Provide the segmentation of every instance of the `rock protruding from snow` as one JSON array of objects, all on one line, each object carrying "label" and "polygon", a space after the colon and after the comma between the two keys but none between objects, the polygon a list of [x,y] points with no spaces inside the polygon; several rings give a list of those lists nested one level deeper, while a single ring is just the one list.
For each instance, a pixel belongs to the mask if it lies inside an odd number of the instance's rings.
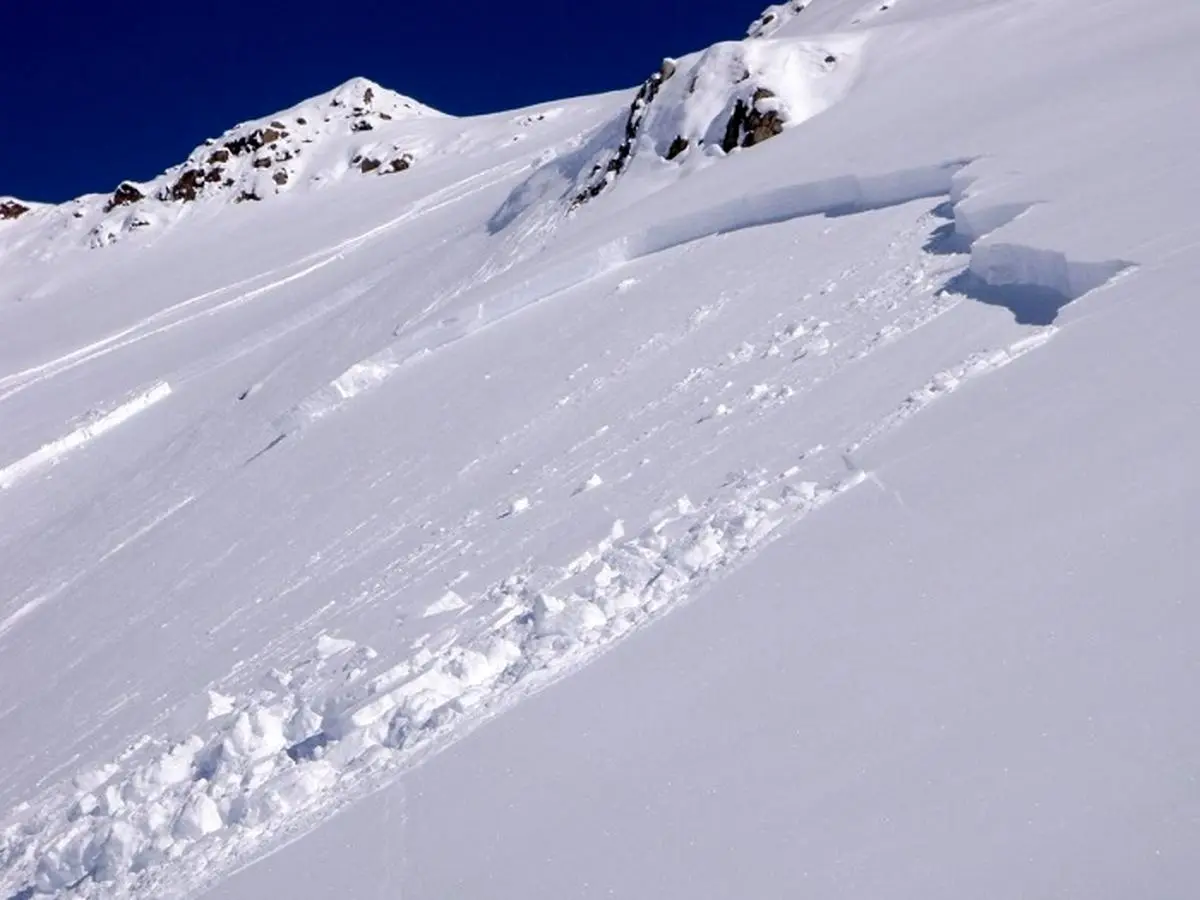
[{"label": "rock protruding from snow", "polygon": [[[852,77],[858,40],[841,38],[820,43],[803,40],[751,40],[721,43],[678,61],[669,59],[640,87],[624,121],[618,142],[593,149],[590,168],[571,193],[571,210],[604,192],[644,157],[650,165],[676,161],[685,162],[694,155],[719,156],[740,148],[750,148],[821,112],[845,95]],[[609,128],[597,140],[612,141],[617,131]]]},{"label": "rock protruding from snow", "polygon": [[811,4],[813,0],[789,0],[789,2],[772,5],[766,8],[763,12],[747,29],[747,37],[752,38],[759,38],[770,37],[781,27]]},{"label": "rock protruding from snow", "polygon": [[[381,131],[388,122],[437,113],[417,102],[358,77],[323,96],[273,118],[242,125],[197,149],[177,171],[174,183],[159,189],[158,200],[191,201],[204,194],[226,191],[234,195],[235,201],[258,200],[289,189],[306,170],[304,156],[312,156],[318,145],[332,138]],[[361,150],[351,155],[347,162],[361,173],[401,171],[413,162],[412,154],[399,146],[383,150],[372,147],[371,158],[380,160],[378,166],[355,165],[369,156]],[[401,160],[405,161],[399,168],[393,164]]]},{"label": "rock protruding from snow", "polygon": [[624,127],[624,137],[606,164],[597,163],[590,174],[588,184],[572,201],[572,206],[577,206],[598,195],[621,174],[632,156],[648,110],[664,83],[674,75],[677,69],[676,61],[668,58],[664,60],[659,69],[642,83],[632,103]]},{"label": "rock protruding from snow", "polygon": [[238,203],[261,201],[293,189],[300,184],[328,183],[349,175],[388,175],[406,171],[415,161],[418,153],[405,136],[404,122],[423,117],[441,117],[441,113],[363,78],[356,78],[327,93],[273,116],[241,124],[196,148],[185,161],[147,184],[125,181],[102,203],[102,217],[90,230],[91,246],[106,246],[131,230],[158,223],[181,205],[210,199]]},{"label": "rock protruding from snow", "polygon": [[778,99],[771,89],[761,87],[756,89],[749,103],[740,99],[735,102],[734,109],[727,124],[721,148],[727,153],[738,147],[751,147],[783,132],[785,121]]},{"label": "rock protruding from snow", "polygon": [[5,221],[16,220],[30,211],[31,207],[28,205],[10,197],[0,198],[0,221]]},{"label": "rock protruding from snow", "polygon": [[104,212],[110,212],[117,207],[130,205],[145,198],[145,194],[141,188],[130,182],[126,181],[121,183],[104,206]]}]

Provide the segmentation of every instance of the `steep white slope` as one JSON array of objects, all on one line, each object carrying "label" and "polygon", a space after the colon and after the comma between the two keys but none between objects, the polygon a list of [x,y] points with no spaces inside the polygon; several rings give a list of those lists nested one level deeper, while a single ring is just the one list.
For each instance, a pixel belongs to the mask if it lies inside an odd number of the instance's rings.
[{"label": "steep white slope", "polygon": [[[1199,437],[1186,418],[1191,312],[1177,299],[1197,273],[1197,225],[1177,212],[1200,200],[1186,172],[1197,14],[1179,3],[1059,4],[909,0],[884,11],[817,1],[761,37],[683,58],[640,110],[625,93],[467,121],[425,115],[408,124],[438,150],[395,178],[344,178],[334,190],[287,191],[266,204],[224,204],[91,250],[27,214],[1,229],[0,382],[0,521],[0,711],[10,760],[1,777],[0,892],[103,897],[330,895],[516,896],[822,894],[958,897],[985,882],[1013,893],[1186,896],[1188,759],[1198,733],[1178,707],[1195,672],[1189,564],[1178,543],[1194,529],[1186,461]],[[714,148],[742,97],[741,63],[781,98],[826,97],[766,140]],[[590,671],[432,759],[479,724],[694,597],[696,608],[649,631]],[[219,879],[412,769],[397,786],[229,883]],[[582,205],[578,188],[627,145],[626,164]]]}]

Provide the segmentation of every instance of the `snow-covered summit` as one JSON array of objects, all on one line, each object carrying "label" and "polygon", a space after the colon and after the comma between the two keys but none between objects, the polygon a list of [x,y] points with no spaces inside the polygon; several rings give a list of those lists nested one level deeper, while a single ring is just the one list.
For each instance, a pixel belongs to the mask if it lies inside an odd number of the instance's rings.
[{"label": "snow-covered summit", "polygon": [[747,36],[751,38],[769,37],[790,20],[809,6],[814,0],[788,0],[788,2],[768,6],[751,24],[747,30]]},{"label": "snow-covered summit", "polygon": [[[194,204],[237,204],[262,201],[299,189],[321,187],[348,177],[392,175],[407,170],[427,148],[420,122],[449,118],[439,111],[359,76],[281,112],[239,124],[197,146],[184,160],[150,181],[124,180],[106,194],[88,195],[57,207],[57,215],[39,223],[56,242],[74,235],[93,247],[106,246],[137,230],[153,231],[177,220]],[[8,197],[0,200],[0,220],[16,220],[34,206]]]},{"label": "snow-covered summit", "polygon": [[394,174],[408,169],[415,157],[405,126],[414,119],[444,116],[436,110],[360,77],[282,112],[238,125],[197,147],[185,161],[148,183],[122,182],[103,204],[104,217],[90,229],[94,245],[111,243],[127,231],[156,224],[183,204],[215,199],[235,203],[262,201],[305,185],[313,186],[334,181],[351,174]]},{"label": "snow-covered summit", "polygon": [[786,0],[786,2],[770,5],[747,28],[747,38],[768,38],[780,36],[793,36],[798,33],[819,34],[884,23],[890,19],[889,15],[903,0]]},{"label": "snow-covered summit", "polygon": [[751,149],[827,110],[848,92],[857,75],[862,38],[852,34],[837,34],[810,38],[762,39],[722,42],[678,59],[666,58],[635,92],[629,106],[621,110],[574,152],[549,161],[516,190],[495,220],[503,226],[554,196],[559,214],[575,212],[629,176],[640,185],[626,193],[631,198],[646,190],[660,190],[685,174],[703,169],[739,151]]}]

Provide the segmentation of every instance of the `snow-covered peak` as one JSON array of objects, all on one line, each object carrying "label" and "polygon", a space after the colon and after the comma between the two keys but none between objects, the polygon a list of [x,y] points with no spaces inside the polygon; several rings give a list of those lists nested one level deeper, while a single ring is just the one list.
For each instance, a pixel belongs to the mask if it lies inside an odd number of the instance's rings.
[{"label": "snow-covered peak", "polygon": [[301,107],[319,106],[331,110],[349,111],[350,118],[373,114],[384,119],[397,119],[427,116],[444,116],[445,114],[414,99],[386,88],[371,80],[363,77],[354,77],[327,93],[305,102]]},{"label": "snow-covered peak", "polygon": [[749,38],[794,37],[800,34],[816,34],[829,33],[850,28],[867,27],[890,20],[890,13],[902,0],[787,0],[787,2],[770,5],[750,25],[746,33]]},{"label": "snow-covered peak", "polygon": [[809,6],[814,0],[789,0],[787,2],[769,5],[747,29],[747,36],[751,38],[770,37],[781,27]]},{"label": "snow-covered peak", "polygon": [[[174,221],[192,204],[237,204],[263,201],[302,187],[320,187],[347,177],[391,175],[407,170],[423,152],[420,122],[447,118],[439,111],[359,76],[281,112],[239,124],[196,147],[184,161],[145,183],[126,179],[106,194],[87,196],[60,207],[57,232],[82,233],[84,242],[93,247],[107,246],[136,230],[157,228]],[[0,218],[13,220],[32,207],[8,198],[0,209]]]},{"label": "snow-covered peak", "polygon": [[630,106],[597,132],[578,152],[549,162],[513,193],[495,221],[503,226],[543,200],[553,199],[558,208],[574,211],[603,194],[634,169],[642,171],[641,190],[650,188],[649,181],[661,188],[681,174],[765,142],[833,105],[848,91],[856,75],[861,38],[844,35],[814,39],[748,40],[723,42],[680,59],[667,58],[636,92]]}]

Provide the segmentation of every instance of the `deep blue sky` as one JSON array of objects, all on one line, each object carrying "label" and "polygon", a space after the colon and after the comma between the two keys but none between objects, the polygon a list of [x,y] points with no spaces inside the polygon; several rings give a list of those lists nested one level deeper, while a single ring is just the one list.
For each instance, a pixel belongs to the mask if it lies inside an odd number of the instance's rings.
[{"label": "deep blue sky", "polygon": [[534,0],[475,2],[331,2],[181,3],[174,0],[118,0],[114,3],[79,0],[0,0],[0,34],[6,36],[0,58],[0,194],[58,203],[87,192],[111,191],[123,177],[144,181],[183,159],[194,146],[240,121],[270,114],[360,74],[452,114],[471,114],[634,85],[652,71],[664,55],[678,55],[720,40],[739,38],[768,0],[608,0],[598,3]]}]

